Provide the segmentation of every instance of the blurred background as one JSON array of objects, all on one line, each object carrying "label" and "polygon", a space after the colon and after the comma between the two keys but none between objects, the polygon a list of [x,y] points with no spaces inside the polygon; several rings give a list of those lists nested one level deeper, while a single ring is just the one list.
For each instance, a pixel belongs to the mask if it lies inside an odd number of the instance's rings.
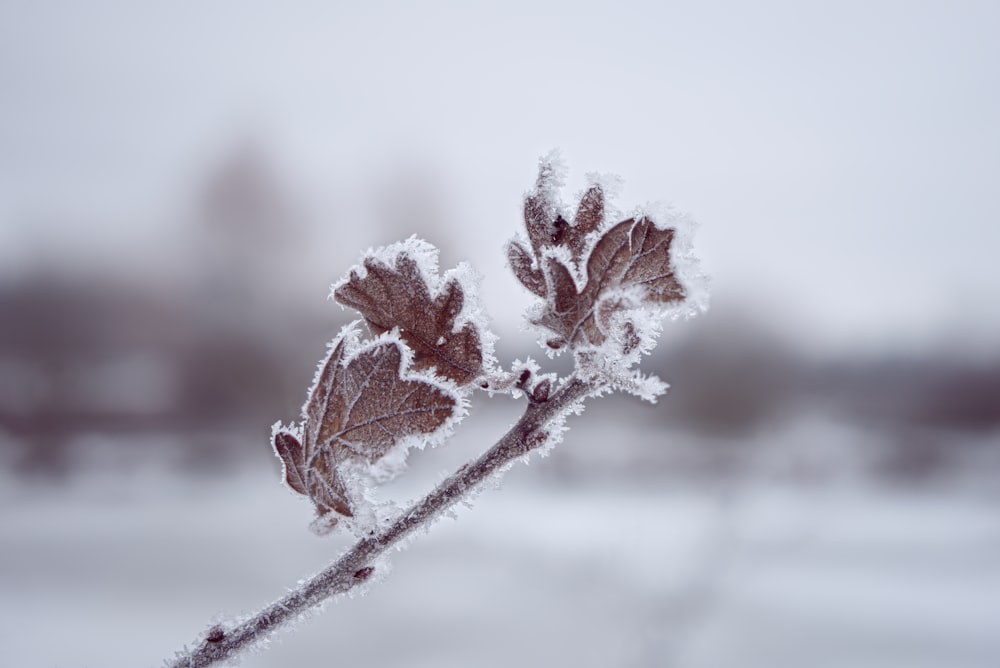
[{"label": "blurred background", "polygon": [[[570,169],[567,202],[595,170],[624,177],[619,209],[665,200],[700,221],[695,248],[712,280],[712,309],[696,320],[667,323],[662,344],[646,366],[673,385],[655,406],[619,396],[593,403],[549,457],[512,469],[501,492],[490,491],[393,558],[393,571],[364,598],[339,602],[244,662],[249,666],[784,666],[994,667],[1000,652],[1000,268],[1000,41],[1000,5],[993,2],[507,2],[500,3],[30,2],[0,1],[0,664],[12,666],[158,665],[214,620],[254,610],[323,565],[347,543],[309,534],[310,504],[281,488],[268,439],[272,422],[295,420],[325,343],[353,316],[325,297],[363,250],[417,234],[440,247],[443,269],[463,260],[478,268],[502,364],[530,354],[552,367],[520,321],[531,300],[504,267],[503,243],[520,227],[521,199],[534,180],[538,157],[558,146]],[[412,469],[384,492],[387,498],[413,499],[502,434],[522,407],[501,397],[477,402],[452,444],[411,456]]]}]

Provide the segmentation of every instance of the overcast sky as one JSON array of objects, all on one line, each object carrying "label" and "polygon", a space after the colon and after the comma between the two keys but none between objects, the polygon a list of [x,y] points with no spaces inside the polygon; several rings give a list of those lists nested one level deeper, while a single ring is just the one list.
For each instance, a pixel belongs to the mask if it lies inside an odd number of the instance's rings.
[{"label": "overcast sky", "polygon": [[[539,156],[558,146],[572,171],[568,199],[590,171],[618,173],[626,180],[619,208],[666,200],[702,223],[695,242],[714,281],[714,315],[736,306],[764,311],[777,329],[826,349],[919,347],[942,337],[989,349],[1000,336],[1000,42],[1000,2],[613,2],[392,3],[374,2],[54,2],[6,0],[0,4],[0,262],[23,267],[50,245],[54,252],[102,255],[161,236],[167,211],[226,146],[249,134],[264,141],[290,182],[344,214],[346,201],[401,167],[422,172],[444,193],[448,220],[458,222],[446,260],[471,259],[485,276],[485,305],[497,320],[508,320],[529,302],[505,272],[500,248],[519,221],[521,195],[531,185]],[[331,256],[313,253],[302,260],[333,281],[345,267],[320,266],[352,257],[366,241],[363,221],[339,217],[324,229]]]}]

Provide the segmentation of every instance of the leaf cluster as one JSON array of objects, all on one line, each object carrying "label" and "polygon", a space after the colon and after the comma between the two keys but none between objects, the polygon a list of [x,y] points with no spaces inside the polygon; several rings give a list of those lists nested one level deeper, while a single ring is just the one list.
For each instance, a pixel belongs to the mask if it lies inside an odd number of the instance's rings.
[{"label": "leaf cluster", "polygon": [[[519,282],[539,299],[529,317],[551,351],[572,350],[575,369],[566,377],[541,372],[535,360],[514,361],[509,372],[501,371],[492,356],[493,339],[476,304],[475,281],[463,266],[438,276],[435,248],[416,238],[369,252],[333,289],[334,299],[361,314],[367,334],[358,320],[342,330],[319,365],[297,425],[273,427],[272,445],[283,466],[283,481],[293,491],[310,499],[319,517],[312,527],[322,533],[343,522],[359,534],[359,540],[335,561],[256,614],[232,624],[213,624],[192,648],[179,654],[171,666],[198,668],[229,660],[292,619],[372,578],[384,553],[452,507],[516,460],[560,440],[568,416],[582,411],[585,399],[620,389],[653,400],[667,388],[659,379],[643,377],[636,367],[642,355],[652,349],[663,312],[684,302],[688,314],[705,305],[697,284],[702,281],[685,240],[679,243],[673,214],[640,212],[623,219],[611,210],[606,186],[593,179],[570,217],[557,199],[561,178],[554,160],[542,160],[535,186],[523,201],[526,238],[515,239],[506,246],[510,266]],[[410,446],[441,441],[466,411],[467,396],[476,388],[528,397],[523,414],[495,444],[442,481],[434,490],[402,512],[379,516],[368,485]]]},{"label": "leaf cluster", "polygon": [[373,464],[415,437],[428,438],[436,435],[458,417],[463,409],[464,390],[484,373],[483,334],[475,323],[462,317],[466,291],[456,276],[448,278],[436,291],[429,285],[437,276],[426,276],[417,260],[430,249],[419,241],[396,246],[394,256],[387,261],[371,255],[333,290],[337,301],[360,312],[372,337],[368,342],[360,342],[356,324],[346,328],[332,345],[331,351],[319,369],[303,409],[303,420],[297,428],[275,428],[272,445],[283,464],[285,483],[294,491],[312,499],[320,518],[333,514],[325,526],[332,527],[338,516],[352,518],[363,490],[352,488],[352,464]]},{"label": "leaf cluster", "polygon": [[685,300],[686,292],[677,276],[671,251],[675,236],[674,228],[661,228],[647,215],[637,215],[613,224],[608,221],[605,188],[599,183],[592,183],[584,193],[571,220],[565,218],[557,199],[558,176],[552,164],[543,161],[534,190],[525,198],[523,215],[529,243],[514,239],[508,244],[507,253],[510,266],[521,284],[544,301],[531,321],[551,333],[546,342],[550,348],[579,350],[602,346],[613,338],[622,353],[628,355],[640,345],[639,327],[635,314],[645,308],[672,304]]},{"label": "leaf cluster", "polygon": [[[493,339],[475,305],[475,283],[457,268],[439,277],[434,247],[413,237],[404,242],[366,253],[359,264],[333,288],[333,298],[360,314],[369,334],[364,338],[356,322],[344,330],[332,344],[327,358],[321,363],[297,425],[274,428],[273,446],[284,467],[284,481],[290,489],[311,499],[321,521],[313,525],[322,532],[366,506],[371,467],[412,444],[439,441],[465,412],[465,399],[474,387],[525,394],[534,405],[544,402],[560,387],[556,375],[539,373],[534,361],[515,362],[510,373],[497,372],[488,349]],[[509,264],[519,282],[540,299],[529,321],[543,332],[549,349],[574,351],[577,377],[592,386],[592,395],[619,388],[652,400],[667,387],[656,378],[645,378],[631,368],[655,338],[660,314],[649,312],[684,301],[688,294],[675,267],[676,231],[642,212],[620,220],[611,211],[605,186],[595,179],[583,193],[571,217],[559,202],[560,175],[553,161],[542,160],[534,188],[525,196],[523,213],[527,238],[514,239],[506,246]]]}]

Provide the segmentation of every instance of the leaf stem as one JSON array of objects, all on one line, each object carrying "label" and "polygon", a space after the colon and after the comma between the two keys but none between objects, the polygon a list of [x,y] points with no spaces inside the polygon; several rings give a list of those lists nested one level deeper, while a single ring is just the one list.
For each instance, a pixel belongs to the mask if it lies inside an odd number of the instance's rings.
[{"label": "leaf stem", "polygon": [[518,422],[495,444],[475,461],[462,467],[388,526],[371,536],[361,539],[349,550],[326,568],[253,616],[228,628],[221,625],[212,626],[197,642],[193,649],[183,651],[169,664],[170,668],[202,668],[231,658],[266,638],[283,624],[305,613],[332,596],[344,593],[365,581],[371,574],[373,561],[420,527],[427,527],[443,512],[468,495],[484,480],[518,457],[528,454],[546,441],[545,428],[596,390],[591,383],[572,377],[556,392],[544,402],[530,401]]}]

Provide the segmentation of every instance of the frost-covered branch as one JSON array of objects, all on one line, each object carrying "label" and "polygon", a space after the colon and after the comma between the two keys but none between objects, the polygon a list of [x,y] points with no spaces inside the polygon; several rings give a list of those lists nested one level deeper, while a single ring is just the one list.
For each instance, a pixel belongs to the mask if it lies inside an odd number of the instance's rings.
[{"label": "frost-covered branch", "polygon": [[283,624],[301,616],[328,599],[360,585],[372,575],[376,559],[418,529],[427,528],[434,520],[460,500],[465,499],[486,479],[501,472],[513,461],[547,442],[550,429],[561,427],[560,422],[570,413],[582,407],[582,401],[595,390],[591,384],[572,378],[545,401],[531,400],[519,421],[493,446],[477,460],[462,467],[383,530],[360,540],[334,563],[252,617],[231,627],[216,625],[209,628],[193,649],[178,656],[170,665],[174,668],[201,668],[225,660],[262,641]]},{"label": "frost-covered branch", "polygon": [[[273,427],[272,445],[283,466],[283,480],[289,489],[311,500],[317,516],[311,527],[320,535],[338,528],[353,532],[359,541],[332,565],[250,619],[210,627],[192,649],[170,664],[180,668],[212,665],[264,640],[274,629],[367,580],[378,567],[378,557],[462,499],[468,500],[483,480],[504,471],[513,460],[561,440],[566,416],[582,409],[583,399],[619,389],[652,401],[667,388],[659,379],[641,375],[639,362],[655,345],[663,315],[687,315],[705,306],[703,284],[685,231],[687,220],[667,209],[639,209],[623,219],[606,201],[614,182],[594,176],[572,215],[557,198],[563,180],[556,160],[544,159],[536,183],[523,202],[526,237],[515,238],[506,246],[509,264],[519,282],[539,299],[527,316],[550,356],[569,352],[574,358],[574,374],[561,380],[554,374],[543,374],[534,360],[516,361],[507,373],[493,355],[494,336],[477,298],[478,278],[466,264],[439,275],[436,248],[416,238],[364,253],[361,262],[332,288],[335,300],[361,314],[361,319],[343,328],[318,368],[298,423]],[[477,390],[528,397],[526,410],[515,426],[479,459],[462,467],[421,501],[405,510],[376,501],[376,484],[401,471],[408,448],[442,443],[466,414],[470,395]]]}]

